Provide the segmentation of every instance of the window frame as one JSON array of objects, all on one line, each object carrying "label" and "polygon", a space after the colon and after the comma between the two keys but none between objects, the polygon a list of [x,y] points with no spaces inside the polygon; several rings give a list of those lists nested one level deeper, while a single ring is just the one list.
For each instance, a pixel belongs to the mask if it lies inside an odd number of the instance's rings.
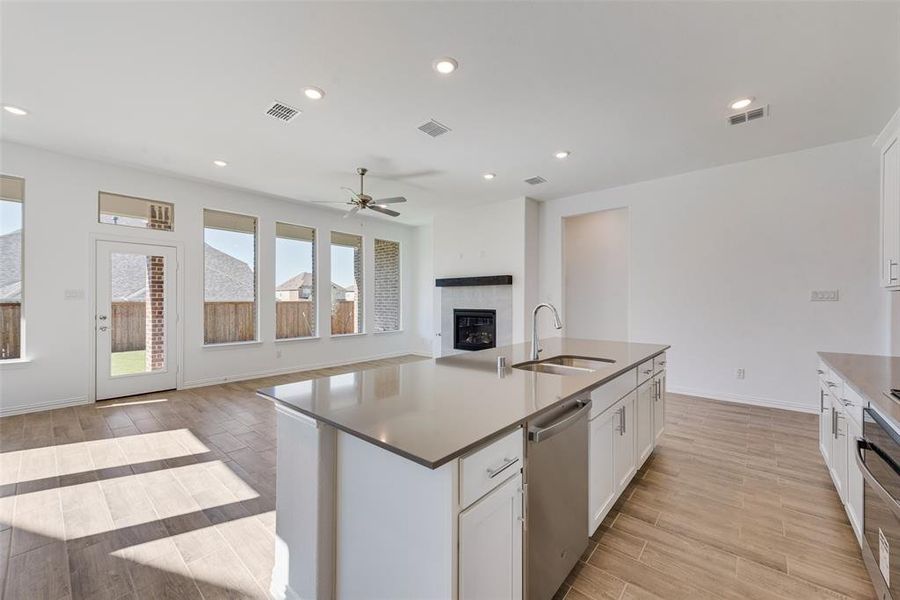
[{"label": "window frame", "polygon": [[277,290],[278,284],[276,276],[274,285],[276,294],[274,311],[274,319],[273,326],[275,342],[302,341],[307,340],[320,339],[319,301],[318,297],[319,289],[319,254],[317,246],[319,239],[319,231],[317,227],[309,226],[275,219],[274,252],[273,261],[277,266],[278,252],[278,224],[294,227],[299,227],[311,230],[313,235],[312,244],[312,276],[313,322],[314,329],[313,334],[308,336],[278,337],[277,326]]},{"label": "window frame", "polygon": [[[203,311],[202,324],[202,348],[220,348],[235,347],[261,344],[262,340],[260,336],[259,283],[260,243],[260,219],[258,215],[243,213],[228,209],[204,207],[201,210],[201,221],[202,233],[200,243],[202,270],[202,276],[201,307]],[[254,292],[254,338],[250,340],[245,340],[226,342],[217,342],[207,343],[206,338],[206,317],[205,313],[206,295],[206,254],[205,250],[206,242],[206,212],[222,213],[254,219],[254,262],[253,266]]]},{"label": "window frame", "polygon": [[[360,234],[332,229],[328,237],[329,260],[328,294],[329,302],[329,335],[333,338],[340,338],[367,335],[366,304],[364,300],[366,269],[366,237]],[[332,329],[332,321],[331,316],[333,308],[332,288],[334,267],[332,259],[332,246],[336,245],[349,248],[354,248],[354,246],[335,244],[333,240],[334,234],[359,238],[360,266],[360,277],[357,283],[356,300],[358,307],[358,331],[350,333],[341,333],[335,334]]]},{"label": "window frame", "polygon": [[[153,199],[103,190],[98,190],[97,203],[97,223],[104,226],[125,227],[132,229],[170,233],[174,233],[176,225],[175,214],[175,203],[167,201]],[[101,202],[104,195],[113,196],[146,202],[153,204],[162,204],[170,206],[172,212],[171,229],[156,229],[149,227],[137,227],[139,226],[103,222],[101,219],[103,213],[101,207]],[[227,211],[218,211],[222,213]]]},{"label": "window frame", "polygon": [[21,205],[21,237],[19,259],[20,285],[19,318],[19,345],[17,357],[0,358],[0,365],[10,365],[30,362],[26,352],[26,327],[25,308],[26,304],[25,265],[26,214],[25,213],[26,181],[25,177],[0,173],[0,178],[21,181],[21,198],[13,198],[4,196],[0,187],[0,197],[3,201],[16,202]]},{"label": "window frame", "polygon": [[375,300],[373,300],[373,321],[377,323],[377,276],[376,269],[377,253],[375,247],[379,241],[392,243],[397,245],[397,323],[397,329],[376,330],[372,333],[379,334],[386,334],[402,332],[404,323],[403,296],[403,291],[404,287],[402,282],[403,278],[403,245],[399,240],[395,240],[376,237],[373,240],[373,253],[372,264],[373,274],[373,294],[375,294]]}]

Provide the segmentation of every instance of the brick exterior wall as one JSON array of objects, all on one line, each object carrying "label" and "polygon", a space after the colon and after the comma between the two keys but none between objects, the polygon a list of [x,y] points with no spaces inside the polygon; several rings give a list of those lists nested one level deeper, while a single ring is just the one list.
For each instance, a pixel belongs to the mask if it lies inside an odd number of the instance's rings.
[{"label": "brick exterior wall", "polygon": [[147,256],[147,291],[145,304],[146,308],[146,323],[145,330],[147,338],[146,349],[146,365],[148,371],[157,370],[165,367],[165,318],[164,311],[165,271],[164,256]]},{"label": "brick exterior wall", "polygon": [[374,313],[375,331],[392,331],[400,329],[400,246],[398,242],[375,239],[374,244],[375,292],[375,308]]},{"label": "brick exterior wall", "polygon": [[[163,256],[147,256],[147,283],[145,329],[147,338],[146,347],[146,367],[149,371],[162,369],[165,365],[165,317],[164,313],[165,291],[165,261]],[[172,230],[172,216],[170,206],[151,204],[148,228],[158,230]]]}]

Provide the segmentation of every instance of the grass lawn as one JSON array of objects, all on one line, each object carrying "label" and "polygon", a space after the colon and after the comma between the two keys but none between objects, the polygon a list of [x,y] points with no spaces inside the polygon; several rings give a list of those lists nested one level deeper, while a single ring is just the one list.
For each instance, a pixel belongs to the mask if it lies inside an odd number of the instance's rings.
[{"label": "grass lawn", "polygon": [[113,376],[146,372],[146,352],[142,350],[112,353],[111,364],[111,375]]}]

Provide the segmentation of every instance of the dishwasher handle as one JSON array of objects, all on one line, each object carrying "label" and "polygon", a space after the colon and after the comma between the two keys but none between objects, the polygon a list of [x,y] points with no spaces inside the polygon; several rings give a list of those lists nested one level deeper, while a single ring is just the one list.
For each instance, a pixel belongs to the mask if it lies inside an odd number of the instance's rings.
[{"label": "dishwasher handle", "polygon": [[590,400],[585,403],[579,403],[575,404],[576,409],[562,418],[545,427],[529,427],[528,435],[528,439],[535,443],[540,443],[560,433],[575,423],[589,412],[592,404]]}]

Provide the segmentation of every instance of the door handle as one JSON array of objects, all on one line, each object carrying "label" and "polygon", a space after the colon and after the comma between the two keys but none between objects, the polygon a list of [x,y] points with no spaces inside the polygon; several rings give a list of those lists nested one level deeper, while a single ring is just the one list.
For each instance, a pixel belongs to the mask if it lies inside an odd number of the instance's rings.
[{"label": "door handle", "polygon": [[893,274],[894,267],[898,266],[898,261],[890,260],[889,261],[889,281],[897,281],[898,278],[895,276]]},{"label": "door handle", "polygon": [[627,432],[626,425],[626,408],[624,405],[621,410],[622,410],[621,417],[622,428],[621,430],[623,435]]}]

